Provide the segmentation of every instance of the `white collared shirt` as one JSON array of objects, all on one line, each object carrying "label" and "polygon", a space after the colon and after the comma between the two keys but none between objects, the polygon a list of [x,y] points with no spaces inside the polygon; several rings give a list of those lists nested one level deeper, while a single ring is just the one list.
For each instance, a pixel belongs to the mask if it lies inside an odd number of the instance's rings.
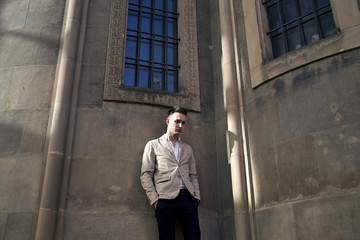
[{"label": "white collared shirt", "polygon": [[[165,132],[165,136],[175,156],[177,162],[179,162],[179,147],[181,138],[179,136],[175,144],[175,146],[174,146],[169,137]],[[186,189],[186,187],[179,173],[180,181],[180,188],[182,189]]]}]

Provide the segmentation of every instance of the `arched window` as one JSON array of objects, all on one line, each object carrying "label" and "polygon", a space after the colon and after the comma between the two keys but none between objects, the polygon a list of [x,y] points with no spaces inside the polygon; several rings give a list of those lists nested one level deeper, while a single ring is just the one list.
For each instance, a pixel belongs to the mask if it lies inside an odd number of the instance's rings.
[{"label": "arched window", "polygon": [[276,58],[286,53],[297,49],[301,47],[324,38],[334,35],[337,31],[333,17],[331,7],[329,0],[266,0],[262,2],[266,9],[268,18],[269,32],[267,33],[271,40],[273,52],[273,57]]}]

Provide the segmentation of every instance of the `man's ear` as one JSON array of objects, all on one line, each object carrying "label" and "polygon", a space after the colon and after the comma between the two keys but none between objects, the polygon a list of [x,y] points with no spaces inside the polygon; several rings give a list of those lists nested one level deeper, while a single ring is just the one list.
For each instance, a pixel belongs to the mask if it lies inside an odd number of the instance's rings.
[{"label": "man's ear", "polygon": [[169,118],[166,118],[166,124],[169,125]]}]

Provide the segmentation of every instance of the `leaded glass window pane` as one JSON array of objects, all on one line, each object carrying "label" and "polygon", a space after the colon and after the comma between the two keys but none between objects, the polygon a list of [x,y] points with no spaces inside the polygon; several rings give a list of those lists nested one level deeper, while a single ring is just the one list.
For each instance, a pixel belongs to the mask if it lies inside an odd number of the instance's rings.
[{"label": "leaded glass window pane", "polygon": [[320,16],[320,21],[322,32],[324,37],[328,37],[333,35],[337,32],[336,31],[334,20],[332,14],[328,13],[325,14]]},{"label": "leaded glass window pane", "polygon": [[300,10],[300,14],[303,15],[305,15],[312,12],[315,8],[314,3],[313,1],[299,1]]},{"label": "leaded glass window pane", "polygon": [[287,23],[291,21],[296,20],[297,14],[297,12],[295,0],[287,0],[282,2],[283,8],[284,18],[284,22]]},{"label": "leaded glass window pane", "polygon": [[289,49],[290,51],[295,50],[301,47],[302,46],[301,39],[301,35],[299,27],[297,27],[290,30],[289,29],[287,33],[288,37],[288,43]]},{"label": "leaded glass window pane", "polygon": [[270,29],[275,29],[281,26],[281,22],[280,17],[278,6],[277,4],[273,4],[272,6],[269,6],[268,10],[268,14]]},{"label": "leaded glass window pane", "polygon": [[286,53],[285,48],[284,39],[282,34],[277,36],[276,36],[272,38],[272,44],[274,55],[275,58],[281,56],[281,55]]},{"label": "leaded glass window pane", "polygon": [[334,21],[329,0],[263,0],[263,4],[267,11],[269,29],[268,36],[270,37],[272,44],[274,58],[278,57],[286,53],[297,49],[303,46],[333,35],[337,33],[337,30]]},{"label": "leaded glass window pane", "polygon": [[316,25],[315,23],[314,25],[314,20],[310,20],[312,21],[305,22],[303,25],[305,38],[306,44],[310,44],[310,43],[318,41],[320,38]]},{"label": "leaded glass window pane", "polygon": [[127,35],[125,57],[124,85],[129,86],[155,89],[175,92],[177,90],[179,65],[178,64],[178,34],[177,25],[178,17],[176,0],[129,0],[128,9]]}]

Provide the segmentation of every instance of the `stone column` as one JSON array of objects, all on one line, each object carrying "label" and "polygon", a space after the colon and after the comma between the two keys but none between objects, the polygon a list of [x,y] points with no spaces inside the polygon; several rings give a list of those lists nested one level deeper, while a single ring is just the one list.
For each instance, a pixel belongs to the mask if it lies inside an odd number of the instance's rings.
[{"label": "stone column", "polygon": [[236,239],[241,240],[250,240],[251,236],[249,216],[248,200],[246,176],[245,162],[243,148],[243,143],[241,120],[241,111],[239,89],[237,78],[236,59],[233,23],[233,16],[231,4],[231,0],[219,0],[220,21],[221,31],[223,83],[225,103],[225,109],[227,117],[227,124],[228,138],[229,160],[231,167],[232,186],[234,205],[235,229]]},{"label": "stone column", "polygon": [[59,204],[64,165],[65,143],[68,131],[70,109],[74,82],[79,33],[82,11],[83,0],[68,0],[67,5],[62,36],[62,45],[59,54],[59,61],[57,79],[55,85],[53,111],[49,137],[49,143],[42,191],[38,218],[35,239],[40,240],[47,240],[55,238],[55,229],[57,216],[59,209]]}]

